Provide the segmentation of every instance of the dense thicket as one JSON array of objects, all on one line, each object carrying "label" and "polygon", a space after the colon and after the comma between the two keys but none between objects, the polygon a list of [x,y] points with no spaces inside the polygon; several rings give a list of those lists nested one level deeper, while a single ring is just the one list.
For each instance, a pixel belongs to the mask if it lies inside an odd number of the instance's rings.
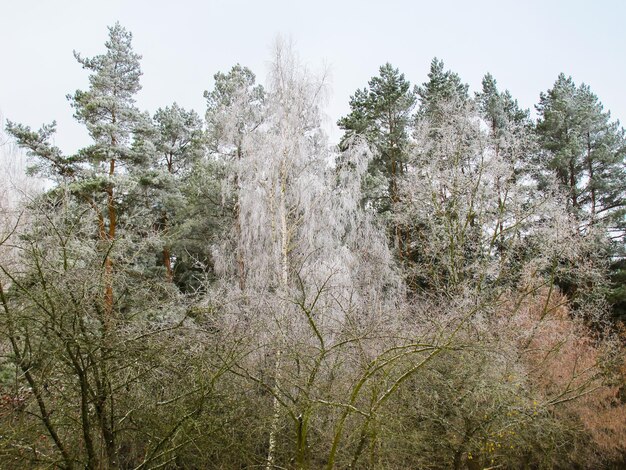
[{"label": "dense thicket", "polygon": [[[173,103],[152,114],[138,110],[134,100],[140,89],[140,57],[132,49],[132,34],[115,24],[100,56],[76,59],[89,73],[89,89],[68,95],[78,121],[86,126],[94,144],[68,156],[53,144],[54,123],[37,130],[8,121],[8,135],[31,156],[30,174],[48,178],[45,191],[19,191],[33,184],[31,179],[13,177],[14,190],[1,192],[0,279],[0,465],[4,468],[146,469],[151,468],[621,468],[626,462],[626,420],[624,338],[622,331],[626,138],[589,88],[561,75],[551,90],[541,94],[536,122],[488,73],[474,97],[458,75],[434,58],[426,81],[416,88],[389,63],[350,99],[350,113],[337,122],[345,132],[338,148],[330,145],[321,125],[327,83],[306,70],[288,44],[277,42],[265,85],[244,65],[215,75],[204,118]],[[2,141],[3,165],[20,155]]]}]

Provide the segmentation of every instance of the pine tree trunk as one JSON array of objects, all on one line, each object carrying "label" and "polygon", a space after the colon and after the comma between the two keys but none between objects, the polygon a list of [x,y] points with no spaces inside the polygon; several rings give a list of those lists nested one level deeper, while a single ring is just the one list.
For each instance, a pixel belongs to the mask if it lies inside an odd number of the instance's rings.
[{"label": "pine tree trunk", "polygon": [[[173,280],[173,273],[171,261],[171,255],[170,250],[166,242],[162,249],[163,258],[163,262],[166,269],[166,277],[167,281],[171,283]],[[172,176],[174,172],[173,167],[173,156],[171,153],[166,157],[168,173]],[[168,223],[167,212],[164,210],[162,213],[163,226],[162,231],[163,235],[167,234],[168,227]]]},{"label": "pine tree trunk", "polygon": [[[105,306],[105,313],[107,320],[111,318],[113,314],[113,310],[114,300],[112,282],[112,272],[113,270],[112,261],[108,253],[107,253],[104,265],[105,269],[104,277],[105,285],[105,296],[104,300]],[[117,217],[114,199],[113,183],[109,182],[106,192],[107,194],[107,207],[109,222],[107,237],[108,243],[113,243],[116,232]],[[114,174],[116,160],[111,158],[109,173],[109,177],[112,178]],[[115,141],[112,142],[115,146]]]},{"label": "pine tree trunk", "polygon": [[594,224],[595,223],[596,209],[596,191],[594,181],[594,173],[591,154],[591,145],[590,134],[591,133],[587,132],[587,160],[589,175],[589,181],[591,196],[591,223]]},{"label": "pine tree trunk", "polygon": [[[162,250],[163,264],[166,270],[166,280],[171,283],[173,279],[173,273],[171,259],[171,253],[168,245],[165,243]],[[161,231],[164,236],[167,236],[168,226],[167,212],[163,210],[162,215],[162,220],[163,222]]]}]

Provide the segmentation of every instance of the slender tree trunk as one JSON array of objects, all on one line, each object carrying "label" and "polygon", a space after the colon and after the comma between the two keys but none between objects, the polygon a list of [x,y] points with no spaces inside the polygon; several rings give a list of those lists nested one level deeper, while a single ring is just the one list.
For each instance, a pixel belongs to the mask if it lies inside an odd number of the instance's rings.
[{"label": "slender tree trunk", "polygon": [[[170,249],[167,243],[165,243],[162,250],[163,262],[166,269],[166,278],[168,282],[172,282],[173,278],[173,274]],[[168,223],[167,212],[163,210],[162,215],[163,226],[162,231],[163,235],[167,236],[168,227]]]},{"label": "slender tree trunk", "polygon": [[[281,257],[280,261],[281,287],[286,291],[288,285],[289,263],[288,257],[290,240],[287,221],[288,217],[286,199],[287,181],[286,156],[285,154],[280,171],[280,195],[279,204],[280,228],[281,232],[280,237],[280,245]],[[282,351],[280,345],[276,351],[275,370],[274,378],[275,376],[273,407],[273,415],[269,437],[268,452],[266,466],[266,470],[270,470],[274,467],[276,444],[276,437],[278,430],[280,419],[280,404],[277,397],[280,391],[280,370]]]},{"label": "slender tree trunk", "polygon": [[239,287],[242,292],[245,290],[246,284],[245,259],[244,260],[242,237],[241,214],[240,205],[238,199],[235,205],[235,227],[237,242],[236,255],[237,267],[238,279]]},{"label": "slender tree trunk", "polygon": [[[167,243],[165,243],[162,250],[163,262],[166,269],[166,279],[169,283],[173,281],[173,273],[171,259],[171,254],[170,249]],[[167,236],[168,226],[168,216],[167,211],[163,210],[161,215],[163,222],[162,230],[163,235]],[[167,166],[168,173],[173,174],[173,155],[171,154],[168,156],[166,156]]]},{"label": "slender tree trunk", "polygon": [[[235,177],[236,196],[235,209],[235,227],[237,243],[237,254],[236,252],[238,278],[240,290],[243,292],[246,286],[246,280],[245,261],[243,247],[244,247],[242,237],[242,219],[239,197],[241,190],[239,179],[239,176],[236,172]],[[242,156],[241,143],[237,148],[237,159],[240,163]]]},{"label": "slender tree trunk", "polygon": [[286,203],[286,191],[287,181],[286,170],[283,163],[281,167],[281,177],[280,200],[280,213],[281,235],[281,283],[283,288],[288,287],[288,272],[289,264],[288,260],[290,239],[289,238],[287,219],[288,217]]},{"label": "slender tree trunk", "polygon": [[266,470],[272,470],[275,466],[276,438],[280,420],[280,404],[277,396],[280,389],[280,373],[282,350],[279,348],[276,353],[274,376],[275,380],[274,387],[274,394],[272,407],[273,413],[268,443],[268,451],[266,463]]},{"label": "slender tree trunk", "polygon": [[109,376],[109,371],[107,366],[110,358],[109,353],[110,349],[108,343],[109,339],[108,336],[103,338],[103,345],[100,349],[99,355],[90,361],[96,365],[91,367],[94,383],[93,402],[98,425],[100,429],[100,433],[104,443],[104,448],[107,461],[107,468],[112,469],[118,468],[117,457],[117,449],[115,441],[113,397]]},{"label": "slender tree trunk", "polygon": [[296,432],[297,434],[296,465],[297,470],[303,470],[308,468],[307,442],[308,426],[308,415],[306,413],[298,415],[298,419]]},{"label": "slender tree trunk", "polygon": [[587,160],[589,175],[589,181],[591,196],[591,223],[594,224],[595,223],[596,209],[596,190],[594,182],[594,171],[592,162],[591,151],[591,143],[590,134],[591,133],[587,132]]},{"label": "slender tree trunk", "polygon": [[[112,282],[112,272],[113,270],[112,261],[108,253],[107,254],[104,265],[105,269],[104,277],[105,281],[105,314],[109,320],[113,314],[113,310],[114,300]],[[109,222],[108,233],[107,231],[106,238],[109,243],[113,243],[116,233],[117,215],[114,200],[113,182],[110,182],[107,187],[107,207]],[[109,177],[112,178],[114,174],[116,159],[111,159],[110,164]]]},{"label": "slender tree trunk", "polygon": [[578,204],[576,183],[576,179],[574,163],[573,157],[569,162],[569,186],[572,205],[573,210],[578,208]]},{"label": "slender tree trunk", "polygon": [[[107,401],[112,408],[112,397],[107,385],[109,380],[107,366],[110,344],[111,325],[114,316],[113,263],[108,252],[105,261],[105,306],[102,339],[102,345],[100,353],[101,375],[96,386],[95,408],[104,442],[109,468],[113,469],[117,468],[116,459],[116,447],[113,428],[113,419],[109,423],[106,415]],[[113,182],[110,181],[107,187],[107,208],[109,223],[107,237],[109,245],[113,244],[115,239],[117,226],[117,212],[115,204]],[[116,158],[111,158],[109,168],[109,177],[112,181],[115,174]],[[116,138],[112,136],[111,142],[114,149],[117,145]],[[113,115],[113,123],[116,123],[115,115]]]},{"label": "slender tree trunk", "polygon": [[[390,149],[391,165],[391,178],[390,187],[391,209],[392,216],[395,213],[399,199],[398,192],[398,185],[397,181],[398,177],[398,164],[396,152],[395,143],[392,143],[392,148]],[[402,228],[398,222],[393,222],[394,237],[399,260],[401,261],[404,259],[403,242],[403,234]]]},{"label": "slender tree trunk", "polygon": [[83,434],[83,438],[85,445],[88,460],[86,466],[87,469],[94,469],[98,468],[97,457],[94,448],[94,443],[91,431],[90,413],[89,409],[90,399],[88,380],[84,370],[80,366],[76,357],[81,353],[72,354],[68,346],[68,353],[72,360],[75,370],[77,373],[79,381],[81,393],[81,422]]}]

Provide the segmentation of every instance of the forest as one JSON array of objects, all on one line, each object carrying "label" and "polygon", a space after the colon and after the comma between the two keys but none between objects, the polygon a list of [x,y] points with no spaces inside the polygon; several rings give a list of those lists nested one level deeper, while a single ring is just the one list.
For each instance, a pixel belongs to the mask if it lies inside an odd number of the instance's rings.
[{"label": "forest", "polygon": [[92,144],[68,155],[55,145],[55,122],[36,128],[8,119],[0,137],[0,463],[2,469],[360,469],[617,469],[626,467],[626,159],[626,134],[589,87],[563,74],[539,98],[534,116],[487,73],[476,92],[436,57],[418,86],[387,62],[350,97],[349,113],[337,120],[343,135],[338,145],[331,144],[322,124],[329,87],[325,75],[308,70],[288,42],[276,40],[264,84],[248,68],[239,64],[215,74],[202,115],[167,101],[154,113],[138,109],[135,100],[141,89],[141,56],[133,49],[131,32],[115,23],[99,56],[73,55],[89,77],[88,88],[67,95],[76,120],[86,128]]}]

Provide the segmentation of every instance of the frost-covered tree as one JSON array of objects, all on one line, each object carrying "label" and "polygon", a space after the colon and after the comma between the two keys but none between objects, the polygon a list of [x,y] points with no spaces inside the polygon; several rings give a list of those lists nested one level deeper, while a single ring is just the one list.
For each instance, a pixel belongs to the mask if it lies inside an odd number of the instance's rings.
[{"label": "frost-covered tree", "polygon": [[[127,185],[127,176],[132,166],[145,157],[131,150],[132,133],[142,120],[142,115],[134,105],[136,93],[141,89],[139,81],[141,74],[139,62],[140,56],[132,50],[132,35],[118,23],[109,29],[109,40],[105,43],[106,53],[90,58],[85,58],[75,52],[76,60],[90,72],[88,91],[79,90],[68,96],[75,110],[75,118],[85,125],[94,143],[90,146],[79,151],[76,155],[64,156],[59,148],[53,145],[50,140],[55,130],[55,124],[45,125],[38,131],[33,131],[27,126],[9,122],[7,128],[21,146],[27,148],[37,161],[34,171],[51,178],[58,184],[68,183],[72,192],[80,199],[91,207],[98,227],[98,236],[108,247],[114,243],[118,229],[118,206],[125,191],[115,189]],[[113,287],[109,281],[105,288],[106,311],[111,315],[114,303]],[[113,263],[107,247],[105,251],[105,277],[111,277]]]},{"label": "frost-covered tree", "polygon": [[491,137],[494,141],[496,152],[506,151],[512,142],[519,148],[525,144],[527,156],[519,158],[520,162],[530,159],[532,138],[529,132],[531,124],[528,110],[521,109],[508,90],[502,91],[498,90],[497,83],[491,74],[486,74],[482,81],[482,91],[475,94],[475,98],[479,112],[489,127]]},{"label": "frost-covered tree", "polygon": [[397,216],[412,227],[414,256],[410,276],[415,288],[433,292],[461,292],[468,287],[481,291],[489,286],[508,285],[515,280],[532,237],[542,233],[539,251],[557,253],[559,249],[556,234],[567,238],[572,228],[565,211],[560,209],[558,197],[537,192],[533,181],[522,174],[529,138],[523,127],[506,119],[501,120],[497,134],[484,124],[481,114],[472,101],[454,99],[438,102],[439,116],[421,115],[417,122],[414,151],[411,164],[414,170],[408,174],[403,184],[403,204]]},{"label": "frost-covered tree", "polygon": [[204,91],[204,96],[207,101],[207,107],[206,118],[208,130],[208,139],[211,150],[217,154],[230,156],[239,159],[244,157],[243,153],[244,139],[262,123],[263,117],[263,106],[265,94],[262,86],[256,84],[256,77],[250,69],[237,64],[227,73],[218,72],[214,77],[214,89],[210,91]]},{"label": "frost-covered tree", "polygon": [[[503,209],[498,222],[498,237],[502,238],[507,231],[504,228],[506,201],[512,188],[517,189],[525,188],[527,194],[526,203],[531,204],[531,195],[534,184],[532,177],[536,175],[537,171],[532,158],[536,153],[537,147],[528,110],[521,109],[508,90],[502,92],[498,89],[496,80],[488,73],[483,79],[481,92],[475,94],[477,113],[487,126],[486,141],[488,146],[495,154],[495,158],[501,159],[512,171],[498,177],[494,183],[494,191],[498,196],[498,207]],[[498,244],[498,250],[502,251],[504,247],[504,239],[499,239]]]},{"label": "frost-covered tree", "polygon": [[[423,115],[418,121],[415,133],[415,147],[411,163],[413,170],[407,174],[403,184],[403,204],[396,215],[411,227],[412,238],[413,266],[416,271],[410,276],[414,288],[427,287],[440,291],[448,286],[461,285],[472,270],[471,266],[481,258],[480,253],[490,248],[483,246],[483,216],[494,211],[495,207],[486,206],[485,191],[481,186],[492,183],[485,176],[488,167],[487,143],[471,103],[451,99],[438,101],[437,105],[440,112],[438,116]],[[491,170],[498,168],[492,165]]]},{"label": "frost-covered tree", "polygon": [[227,74],[219,72],[214,76],[215,83],[212,91],[205,91],[204,95],[207,101],[206,123],[209,150],[219,166],[220,164],[225,175],[221,182],[224,202],[223,207],[232,215],[234,236],[231,241],[235,246],[238,282],[241,290],[245,290],[247,273],[247,264],[242,232],[242,216],[239,198],[241,187],[241,174],[247,165],[246,154],[247,141],[262,123],[265,115],[264,110],[265,93],[263,87],[255,83],[257,77],[246,67],[235,65]]},{"label": "frost-covered tree", "polygon": [[[246,376],[269,392],[272,400],[267,418],[266,464],[269,468],[292,457],[301,468],[315,459],[308,449],[325,413],[318,408],[332,409],[332,404],[322,404],[345,386],[331,377],[338,373],[340,351],[344,345],[350,350],[364,327],[379,318],[373,311],[398,300],[398,278],[390,268],[391,260],[385,237],[374,223],[371,212],[360,204],[362,181],[366,174],[371,154],[363,144],[353,143],[341,158],[347,164],[333,169],[333,155],[320,124],[325,83],[302,67],[289,45],[278,43],[267,83],[261,123],[243,139],[241,163],[237,168],[236,200],[239,206],[240,228],[230,233],[238,239],[246,260],[246,281],[243,290],[238,275],[239,267],[230,243],[215,246],[221,282],[213,292],[213,302],[221,304],[228,300],[223,310],[245,324],[247,331],[255,331],[254,342],[264,355],[252,355],[240,364]],[[330,387],[323,398],[317,389],[325,383]]]},{"label": "frost-covered tree", "polygon": [[[277,442],[284,397],[282,392],[286,377],[285,364],[291,361],[283,355],[292,351],[288,345],[300,340],[299,333],[288,337],[283,332],[284,327],[294,331],[298,323],[297,312],[288,301],[296,284],[298,267],[306,258],[299,260],[299,252],[306,256],[313,252],[307,234],[323,174],[314,170],[320,170],[327,151],[325,138],[320,128],[319,102],[322,85],[302,71],[290,48],[280,42],[276,47],[269,77],[262,126],[255,126],[249,135],[242,135],[241,125],[235,125],[230,140],[236,159],[236,214],[234,235],[237,239],[237,263],[230,263],[231,252],[222,254],[225,275],[235,265],[237,284],[252,299],[264,300],[267,310],[259,320],[262,324],[275,325],[276,334],[264,335],[271,345],[268,353],[273,359],[271,392],[273,396],[272,415],[268,431],[267,458],[266,467],[272,468],[277,459]],[[232,125],[232,114],[237,115],[238,108],[227,108],[226,125]],[[244,100],[243,106],[255,104],[249,100]],[[244,86],[239,93],[243,95],[248,87]]]},{"label": "frost-covered tree", "polygon": [[[221,157],[227,159],[232,155],[230,162],[234,175],[231,188],[236,202],[238,218],[233,222],[241,226],[232,234],[240,240],[245,257],[249,262],[245,269],[247,282],[252,289],[264,286],[283,289],[291,285],[296,253],[305,217],[309,217],[308,204],[315,202],[323,172],[315,171],[321,169],[328,158],[326,139],[320,128],[319,103],[323,86],[307,75],[302,78],[289,49],[283,45],[277,48],[263,107],[260,106],[260,89],[252,86],[252,82],[240,81],[241,75],[251,78],[244,69],[235,68],[228,76],[216,76],[216,91],[208,95],[211,105],[207,114],[210,118],[209,132],[221,133],[219,144]],[[232,82],[243,84],[243,88],[237,89],[227,97],[220,90],[231,87]],[[230,270],[239,263],[226,263],[222,269]]]}]

